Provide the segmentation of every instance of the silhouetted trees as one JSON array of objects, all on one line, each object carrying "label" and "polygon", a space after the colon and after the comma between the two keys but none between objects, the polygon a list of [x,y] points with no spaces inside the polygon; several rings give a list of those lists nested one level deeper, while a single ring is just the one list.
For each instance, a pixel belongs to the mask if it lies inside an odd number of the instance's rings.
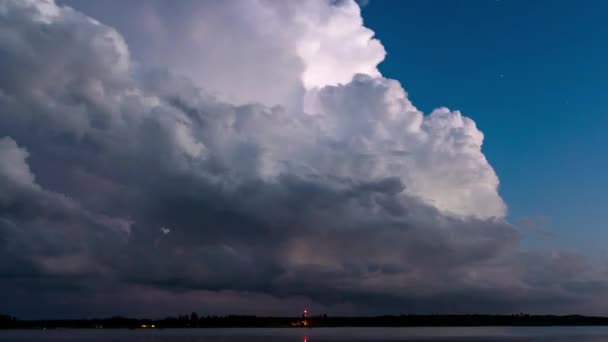
[{"label": "silhouetted trees", "polygon": [[196,312],[192,312],[190,316],[190,326],[193,327],[199,327],[199,317],[197,313]]},{"label": "silhouetted trees", "polygon": [[16,325],[17,320],[16,318],[9,315],[6,315],[0,314],[0,328],[8,328],[12,327]]},{"label": "silhouetted trees", "polygon": [[[569,316],[537,315],[518,314],[512,315],[403,315],[364,317],[330,317],[324,314],[320,316],[311,316],[307,318],[311,327],[405,327],[428,326],[532,326],[587,325],[608,325],[608,317]],[[0,329],[99,328],[184,328],[241,327],[288,327],[301,317],[263,317],[239,315],[217,316],[200,316],[195,312],[158,320],[128,318],[117,316],[103,319],[81,320],[19,320],[9,315],[0,315]]]}]

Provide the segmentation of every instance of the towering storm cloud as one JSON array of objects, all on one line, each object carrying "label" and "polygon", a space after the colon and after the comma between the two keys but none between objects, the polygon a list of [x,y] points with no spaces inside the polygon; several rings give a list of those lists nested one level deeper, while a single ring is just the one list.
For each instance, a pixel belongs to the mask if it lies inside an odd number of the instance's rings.
[{"label": "towering storm cloud", "polygon": [[[291,313],[296,305],[307,303],[322,312],[494,312],[562,310],[564,304],[599,313],[602,305],[588,296],[605,288],[605,275],[577,254],[523,251],[518,230],[505,220],[507,207],[498,193],[499,179],[481,151],[484,136],[471,119],[444,107],[425,115],[411,103],[399,82],[383,77],[376,68],[386,55],[383,46],[363,24],[358,5],[352,1],[179,1],[113,1],[100,3],[0,0],[0,295],[10,313],[27,315],[169,314],[168,309],[207,312]],[[45,303],[32,314],[31,307]],[[131,16],[144,19],[133,24]]]}]

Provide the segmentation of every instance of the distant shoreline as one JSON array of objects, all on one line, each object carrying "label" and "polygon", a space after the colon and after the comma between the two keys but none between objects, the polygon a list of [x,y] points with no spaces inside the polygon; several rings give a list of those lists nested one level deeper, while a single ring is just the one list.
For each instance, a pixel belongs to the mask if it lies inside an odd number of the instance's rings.
[{"label": "distant shoreline", "polygon": [[[70,320],[66,319],[50,320],[22,320],[9,316],[0,316],[0,329],[131,329],[214,328],[276,328],[305,329],[323,327],[329,328],[336,327],[362,328],[385,327],[535,327],[558,326],[608,326],[608,317],[572,315],[559,316],[555,315],[528,315],[524,314],[510,315],[395,315],[356,317],[321,316],[301,317],[266,317],[235,315],[221,316],[200,316],[194,314],[161,319],[144,319],[117,317],[98,319],[80,319]],[[292,322],[306,319],[310,327],[291,327]]]}]

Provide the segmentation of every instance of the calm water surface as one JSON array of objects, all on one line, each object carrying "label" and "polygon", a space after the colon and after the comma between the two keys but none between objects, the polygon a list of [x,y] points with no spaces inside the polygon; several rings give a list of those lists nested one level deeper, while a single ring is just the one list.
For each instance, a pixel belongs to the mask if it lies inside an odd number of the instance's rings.
[{"label": "calm water surface", "polygon": [[593,342],[608,341],[608,327],[481,327],[477,328],[465,327],[451,327],[449,328],[325,328],[303,329],[177,329],[155,330],[48,330],[26,331],[0,331],[0,341],[28,342],[43,341],[64,341],[123,342],[140,341],[163,342],[256,342],[260,341],[279,342],[359,341],[408,341],[444,342],[455,341],[556,341]]}]

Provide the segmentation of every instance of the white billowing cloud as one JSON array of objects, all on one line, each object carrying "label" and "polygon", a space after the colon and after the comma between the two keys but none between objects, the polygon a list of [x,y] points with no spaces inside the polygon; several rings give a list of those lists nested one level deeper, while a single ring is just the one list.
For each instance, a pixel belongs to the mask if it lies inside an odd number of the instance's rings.
[{"label": "white billowing cloud", "polygon": [[309,1],[300,3],[296,11],[295,22],[301,25],[301,36],[296,38],[296,50],[299,57],[303,60],[304,68],[302,75],[302,82],[307,89],[349,82],[355,74],[363,74],[373,76],[381,76],[376,66],[384,59],[385,53],[384,48],[378,40],[373,38],[374,32],[364,26],[359,7],[354,1],[344,1],[338,6],[332,6],[326,1]]},{"label": "white billowing cloud", "polygon": [[[482,153],[483,136],[472,120],[443,107],[425,116],[411,102],[399,82],[377,75],[375,58],[382,56],[351,2],[204,2],[177,4],[178,18],[191,18],[203,8],[201,23],[184,20],[176,46],[185,59],[183,65],[166,58],[169,69],[184,68],[179,78],[170,70],[156,70],[139,61],[119,32],[72,9],[47,2],[5,1],[0,14],[0,136],[11,136],[0,140],[0,178],[20,193],[18,205],[0,204],[0,237],[14,245],[9,249],[0,243],[0,275],[15,271],[15,260],[30,267],[29,272],[75,276],[88,267],[120,284],[215,291],[224,290],[285,296],[307,296],[326,304],[341,298],[366,305],[379,296],[392,303],[407,303],[421,296],[440,305],[444,299],[468,303],[469,294],[485,294],[479,307],[495,307],[487,303],[509,304],[515,294],[522,303],[529,299],[530,288],[544,294],[539,284],[563,271],[561,260],[549,275],[535,276],[528,266],[537,255],[521,255],[518,232],[504,219],[506,208],[498,192],[498,178]],[[278,32],[262,29],[274,21],[297,16],[336,29],[333,49],[324,45],[308,65],[295,45],[282,45],[323,34],[301,23]],[[362,57],[361,61],[347,60],[339,73],[304,84],[306,66],[339,63],[346,50]],[[567,284],[562,276],[553,295],[567,297],[578,288],[603,286],[605,279],[591,270],[580,283]],[[133,3],[150,7],[155,14],[170,2]],[[244,58],[238,48],[262,54],[262,60]],[[288,100],[274,92],[297,89]],[[214,97],[210,92],[235,91],[231,96]],[[197,35],[204,25],[211,33]],[[201,69],[206,80],[196,79]],[[350,46],[365,50],[359,55]],[[575,265],[577,256],[566,256]]]},{"label": "white billowing cloud", "polygon": [[[377,66],[385,56],[384,48],[373,36],[373,31],[363,26],[359,6],[352,0],[335,2],[323,0],[301,1],[254,0],[250,1],[224,1],[220,2],[188,0],[178,2],[162,0],[119,2],[120,11],[107,12],[105,8],[111,7],[112,3],[87,3],[65,0],[68,4],[100,15],[102,20],[117,27],[126,37],[137,60],[145,64],[166,66],[174,72],[192,78],[197,85],[232,103],[242,104],[252,102],[259,102],[269,106],[279,104],[290,107],[298,107],[304,89],[349,82],[356,73],[379,76]],[[133,16],[138,18],[137,25],[132,22]]]},{"label": "white billowing cloud", "polygon": [[[255,150],[259,157],[253,170],[248,166],[245,173],[275,176],[295,167],[326,175],[333,175],[365,180],[393,177],[403,180],[407,193],[416,195],[445,212],[482,217],[505,217],[506,207],[498,193],[498,178],[480,150],[484,136],[470,119],[442,107],[427,116],[416,109],[399,83],[382,77],[376,68],[385,56],[384,48],[363,23],[359,6],[353,1],[316,1],[286,1],[188,2],[134,2],[130,11],[147,19],[136,27],[155,37],[153,44],[138,48],[137,42],[146,38],[140,34],[130,37],[136,42],[135,52],[144,62],[168,65],[170,69],[193,78],[197,85],[238,104],[254,100],[269,105],[283,104],[287,110],[261,116],[233,114],[240,117],[238,129],[233,129],[229,121],[230,113],[209,124],[213,129],[204,134],[213,141],[195,142],[187,133],[188,128],[180,124],[176,128],[176,139],[190,157],[209,156],[208,145],[215,144],[224,160],[232,158],[243,167],[246,163],[241,155],[245,139],[257,146]],[[129,32],[137,30],[130,24],[124,28]]]},{"label": "white billowing cloud", "polygon": [[395,177],[402,180],[408,194],[417,196],[439,209],[450,213],[483,217],[504,217],[507,209],[498,192],[499,180],[481,151],[483,136],[471,119],[464,117],[457,111],[453,112],[445,108],[438,109],[426,116],[415,108],[397,81],[358,75],[350,84],[336,86],[328,86],[309,97],[309,111],[322,113],[317,119],[323,122],[326,138],[334,147],[316,155],[318,159],[310,164],[323,169],[324,173],[364,179],[378,179],[384,177]]},{"label": "white billowing cloud", "polygon": [[291,112],[279,109],[261,112],[258,108],[237,108],[221,107],[211,110],[219,114],[208,118],[200,134],[206,146],[231,170],[241,176],[273,179],[283,174],[311,175],[325,177],[340,177],[364,182],[381,180],[388,177],[400,179],[405,186],[404,194],[413,195],[444,212],[463,216],[492,217],[503,218],[506,213],[506,207],[498,192],[499,180],[481,151],[483,136],[473,121],[457,112],[441,108],[426,116],[413,106],[397,81],[359,75],[347,85],[329,86],[308,93],[308,112]]},{"label": "white billowing cloud", "polygon": [[[0,102],[5,110],[3,116],[12,118],[11,125],[26,124],[31,120],[45,120],[48,129],[56,134],[70,133],[81,137],[85,132],[97,130],[105,125],[113,126],[121,123],[124,118],[119,115],[120,107],[128,96],[130,64],[129,52],[124,40],[116,31],[70,9],[57,7],[54,1],[7,1],[0,5],[5,9],[0,11],[4,26],[10,27],[12,33],[0,35],[0,43],[3,47],[2,62],[13,67],[3,71],[3,81]],[[78,44],[78,53],[67,54],[64,46],[57,44],[53,37],[60,35]],[[81,106],[72,105],[78,101],[83,102]],[[73,27],[83,27],[75,32]],[[35,30],[29,30],[33,23]],[[27,102],[18,100],[28,98]],[[46,115],[38,115],[41,111]]]},{"label": "white billowing cloud", "polygon": [[461,214],[476,215],[482,217],[503,217],[506,213],[506,206],[498,193],[499,180],[494,171],[481,151],[483,135],[477,128],[474,121],[461,115],[459,111],[451,111],[446,108],[440,108],[431,113],[422,124],[421,129],[426,138],[423,152],[417,155],[418,159],[415,167],[417,171],[411,182],[413,191],[418,193],[430,203],[441,209]]},{"label": "white billowing cloud", "polygon": [[[372,38],[372,32],[363,26],[358,6],[353,2],[312,1],[303,3],[262,1],[219,4],[212,2],[193,5],[208,20],[194,21],[177,5],[185,19],[177,29],[184,30],[182,43],[193,48],[178,54],[193,59],[188,63],[177,63],[195,77],[198,70],[220,70],[225,80],[256,72],[260,65],[272,68],[274,76],[295,70],[306,89],[301,96],[305,111],[283,108],[268,109],[263,106],[238,106],[223,104],[207,97],[201,97],[186,84],[174,90],[161,89],[177,85],[170,82],[156,87],[151,95],[147,85],[136,84],[150,80],[133,80],[128,48],[118,32],[72,10],[45,2],[13,2],[12,27],[16,34],[3,36],[4,57],[11,66],[0,103],[8,109],[5,126],[24,124],[33,120],[42,122],[50,128],[53,135],[68,133],[104,149],[107,157],[129,159],[128,153],[153,154],[166,159],[163,166],[202,175],[209,173],[209,165],[222,168],[224,173],[242,179],[259,178],[270,181],[284,174],[350,179],[357,182],[374,182],[389,178],[399,179],[405,187],[403,195],[414,196],[444,212],[461,216],[504,217],[506,208],[498,193],[498,179],[480,150],[484,138],[473,121],[456,112],[441,108],[426,116],[416,109],[399,83],[379,76],[375,67],[384,55],[382,46]],[[297,53],[304,66],[281,64],[283,54],[270,53],[262,63],[234,61],[207,60],[209,55],[243,57],[228,50],[239,48],[241,39],[251,40],[251,49],[290,42],[297,45],[278,49]],[[63,35],[79,53],[62,58],[66,48],[45,38],[50,34]],[[184,113],[164,104],[172,90],[172,97],[200,114]],[[272,89],[275,84],[263,78],[255,86],[245,84],[246,89]],[[211,53],[199,48],[219,46],[228,49]],[[278,40],[273,25],[285,26]],[[235,19],[250,12],[243,24]],[[215,83],[201,82],[213,91]],[[174,62],[170,58],[165,61],[172,67]],[[222,86],[233,89],[231,82]]]}]

